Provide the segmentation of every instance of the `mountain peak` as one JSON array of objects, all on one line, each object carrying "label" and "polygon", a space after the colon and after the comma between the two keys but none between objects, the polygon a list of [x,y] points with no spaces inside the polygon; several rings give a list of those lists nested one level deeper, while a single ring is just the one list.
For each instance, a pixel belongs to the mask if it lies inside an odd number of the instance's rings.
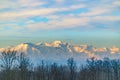
[{"label": "mountain peak", "polygon": [[[27,43],[23,43],[17,46],[13,47],[10,48],[13,50],[15,50],[19,52],[23,52],[27,54],[30,54],[35,53],[39,54],[43,55],[41,54],[46,54],[46,55],[50,53],[57,54],[55,55],[60,55],[62,53],[66,53],[64,54],[68,53],[69,55],[69,53],[73,55],[73,54],[76,55],[76,53],[85,53],[83,54],[79,54],[82,55],[86,55],[84,56],[93,55],[93,54],[97,56],[103,55],[98,53],[103,53],[104,56],[104,53],[108,53],[108,55],[113,54],[120,54],[120,48],[114,47],[116,46],[109,48],[104,47],[102,48],[97,48],[90,45],[79,45],[69,44],[69,43],[57,40],[52,42],[51,43],[45,42],[39,44]],[[4,48],[2,48],[1,47],[0,52],[4,50]]]},{"label": "mountain peak", "polygon": [[35,44],[31,43],[22,43],[23,45],[27,45],[32,46]]},{"label": "mountain peak", "polygon": [[57,40],[53,42],[50,44],[54,47],[58,47],[63,44],[67,44],[66,43],[62,41]]},{"label": "mountain peak", "polygon": [[52,43],[56,44],[62,44],[64,42],[57,40]]}]

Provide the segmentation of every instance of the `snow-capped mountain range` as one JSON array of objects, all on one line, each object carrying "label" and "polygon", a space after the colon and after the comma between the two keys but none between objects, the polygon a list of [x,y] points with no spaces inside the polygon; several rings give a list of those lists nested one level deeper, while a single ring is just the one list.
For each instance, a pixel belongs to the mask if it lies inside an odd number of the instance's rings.
[{"label": "snow-capped mountain range", "polygon": [[[17,46],[8,48],[8,49],[17,51],[19,53],[23,52],[24,53],[27,55],[32,56],[32,57],[35,56],[39,57],[38,56],[40,57],[38,58],[49,59],[47,58],[56,59],[62,59],[70,57],[73,57],[77,59],[88,58],[92,57],[101,58],[107,57],[114,58],[119,58],[120,56],[120,49],[114,46],[110,48],[102,47],[104,48],[98,48],[88,45],[76,45],[61,41],[55,41],[51,43],[45,43],[47,42],[43,43],[34,44],[32,43],[24,43]],[[5,49],[8,50],[5,48],[0,48],[0,52],[4,51]]]}]

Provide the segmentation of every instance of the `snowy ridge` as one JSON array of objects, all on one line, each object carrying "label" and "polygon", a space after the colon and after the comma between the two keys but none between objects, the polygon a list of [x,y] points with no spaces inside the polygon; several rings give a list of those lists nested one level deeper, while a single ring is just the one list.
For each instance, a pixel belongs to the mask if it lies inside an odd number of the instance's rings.
[{"label": "snowy ridge", "polygon": [[[99,58],[108,57],[112,57],[110,56],[117,58],[115,57],[120,57],[120,49],[114,46],[110,48],[104,48],[106,47],[100,48],[96,48],[92,46],[86,45],[74,45],[66,42],[60,41],[55,41],[51,43],[45,43],[47,42],[43,43],[36,44],[28,43],[24,43],[14,47],[11,47],[10,50],[14,50],[18,52],[18,53],[23,52],[27,55],[35,55],[39,56],[37,55],[42,56],[42,55],[46,56],[50,56],[48,57],[52,56],[53,58],[53,55],[60,57],[71,56],[80,58],[81,57],[86,57],[84,58],[88,57],[86,58],[93,57]],[[0,51],[1,52],[5,50],[4,48],[1,48]]]}]

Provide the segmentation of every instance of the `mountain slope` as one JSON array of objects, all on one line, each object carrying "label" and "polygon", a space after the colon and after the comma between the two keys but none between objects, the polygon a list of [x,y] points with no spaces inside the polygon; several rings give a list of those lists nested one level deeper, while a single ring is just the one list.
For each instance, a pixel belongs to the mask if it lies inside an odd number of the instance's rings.
[{"label": "mountain slope", "polygon": [[[47,56],[49,58],[64,58],[73,57],[77,59],[83,58],[87,58],[94,57],[99,58],[108,57],[113,58],[120,57],[120,49],[114,46],[110,48],[96,48],[92,46],[86,45],[75,45],[65,42],[59,41],[55,41],[51,43],[42,43],[36,44],[28,43],[24,43],[14,47],[9,48],[10,50],[14,50],[18,52],[19,53],[23,52],[24,53],[27,55],[32,56],[30,55],[34,56],[32,55],[42,58],[44,57],[46,60]],[[1,48],[0,51],[1,52],[5,50],[4,48]]]}]

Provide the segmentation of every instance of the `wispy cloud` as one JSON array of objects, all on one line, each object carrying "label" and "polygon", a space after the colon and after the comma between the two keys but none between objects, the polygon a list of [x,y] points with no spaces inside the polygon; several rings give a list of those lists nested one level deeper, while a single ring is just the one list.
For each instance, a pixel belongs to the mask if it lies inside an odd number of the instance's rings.
[{"label": "wispy cloud", "polygon": [[[52,1],[44,0],[15,0],[11,1],[7,0],[4,0],[0,2],[0,30],[2,30],[7,26],[12,27],[8,30],[11,31],[19,31],[20,29],[23,30],[25,29],[29,31],[48,30],[63,29],[67,29],[76,28],[74,29],[88,28],[99,29],[99,26],[107,26],[107,28],[109,28],[113,29],[115,26],[112,25],[119,25],[118,23],[120,20],[120,11],[119,13],[120,1],[118,0],[96,0],[92,1],[84,0],[78,0],[74,1],[74,0],[69,1],[63,0],[50,0]],[[45,22],[41,19],[39,20],[35,20],[34,17],[43,18],[43,17],[49,20]],[[113,30],[115,31],[120,27],[116,27],[117,28]],[[23,23],[22,25],[19,23]]]},{"label": "wispy cloud", "polygon": [[116,6],[120,6],[120,1],[119,0],[115,0],[117,1],[113,2],[113,5]]},{"label": "wispy cloud", "polygon": [[64,14],[64,11],[69,11],[82,8],[86,6],[84,5],[73,5],[68,7],[54,8],[44,8],[30,9],[26,9],[18,11],[5,12],[1,12],[0,14],[0,18],[3,19],[8,19],[9,18],[14,19],[23,17],[24,18],[35,16],[44,16],[53,14],[57,12],[63,12]]},{"label": "wispy cloud", "polygon": [[[61,29],[65,29],[76,28],[80,29],[85,28],[89,28],[87,29],[91,28],[91,27],[96,29],[97,28],[99,27],[94,24],[98,24],[100,26],[104,26],[101,24],[104,24],[105,25],[106,23],[106,28],[108,29],[112,27],[109,25],[113,25],[112,26],[116,24],[118,24],[114,22],[120,21],[120,16],[102,16],[88,17],[75,17],[71,16],[67,17],[63,16],[65,17],[60,18],[62,19],[57,18],[53,20],[51,20],[45,23],[46,22],[41,22],[37,23],[32,21],[28,23],[26,23],[27,26],[25,27],[33,31],[36,30],[34,31],[44,30],[48,30]],[[113,27],[118,29],[118,27],[114,27],[116,26]]]},{"label": "wispy cloud", "polygon": [[35,16],[39,15],[37,16],[42,15],[46,15],[52,13],[53,13],[59,9],[54,8],[56,9],[48,8],[44,8],[46,9],[38,9],[34,10],[36,9],[28,10],[24,10],[17,12],[1,13],[0,16],[0,17],[4,19],[5,18],[13,18],[14,19],[15,18],[24,17],[28,18],[27,17]]}]

